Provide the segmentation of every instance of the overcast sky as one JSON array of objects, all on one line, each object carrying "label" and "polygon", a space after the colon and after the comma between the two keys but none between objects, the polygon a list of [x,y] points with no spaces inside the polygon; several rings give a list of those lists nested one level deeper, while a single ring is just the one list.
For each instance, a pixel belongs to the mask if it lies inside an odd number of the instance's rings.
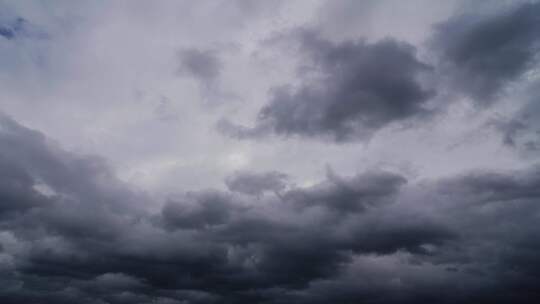
[{"label": "overcast sky", "polygon": [[540,5],[538,1],[324,0],[284,1],[215,0],[211,1],[0,1],[0,304],[76,303],[89,304],[330,303],[531,303],[540,298]]}]

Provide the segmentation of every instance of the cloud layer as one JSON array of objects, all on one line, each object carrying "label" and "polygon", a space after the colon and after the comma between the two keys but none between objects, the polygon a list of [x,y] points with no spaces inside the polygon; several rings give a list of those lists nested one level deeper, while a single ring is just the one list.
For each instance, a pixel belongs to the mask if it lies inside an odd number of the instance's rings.
[{"label": "cloud layer", "polygon": [[38,3],[0,3],[0,166],[0,303],[167,304],[312,303],[531,303],[540,297],[540,163],[539,85],[540,7],[537,1],[439,4],[422,0],[403,2],[320,1],[258,3],[237,1],[95,3],[77,4],[58,2],[54,9]]},{"label": "cloud layer", "polygon": [[[97,159],[77,156],[61,150],[40,133],[28,129],[3,116],[1,128],[2,158],[1,256],[3,291],[0,297],[4,303],[36,302],[131,303],[243,303],[252,302],[285,303],[307,303],[333,301],[360,301],[378,295],[382,303],[398,303],[419,301],[470,302],[501,300],[525,303],[527,297],[535,296],[540,272],[536,242],[540,174],[538,168],[512,172],[476,172],[424,184],[407,184],[404,177],[389,172],[368,172],[348,179],[329,172],[326,181],[302,189],[290,184],[287,191],[273,183],[239,186],[247,173],[238,174],[228,182],[232,190],[239,188],[244,195],[214,190],[191,192],[170,200],[159,212],[145,211],[141,205],[150,198],[132,191],[112,176],[107,166]],[[281,181],[283,176],[276,173],[255,175],[255,181]],[[281,195],[261,196],[264,189],[283,190]],[[495,288],[501,293],[496,296],[489,291]]]}]

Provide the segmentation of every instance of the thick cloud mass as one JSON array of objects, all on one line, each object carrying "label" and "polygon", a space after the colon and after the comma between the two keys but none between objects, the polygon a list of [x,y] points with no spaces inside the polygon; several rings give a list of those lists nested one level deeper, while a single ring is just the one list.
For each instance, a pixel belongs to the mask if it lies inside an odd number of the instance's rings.
[{"label": "thick cloud mass", "polygon": [[495,96],[511,83],[516,80],[537,63],[540,49],[540,3],[531,3],[518,6],[508,11],[482,15],[478,14],[469,14],[458,16],[438,25],[433,40],[435,49],[441,56],[444,72],[450,74],[456,88],[470,95],[480,104],[491,104]]},{"label": "thick cloud mass", "polygon": [[358,211],[362,211],[371,205],[376,205],[383,202],[396,193],[400,186],[407,181],[401,176],[384,172],[374,172],[356,176],[349,180],[338,177],[331,170],[328,174],[328,181],[307,189],[292,190],[285,195],[284,199],[289,200],[302,207],[318,205],[331,209],[345,213]]},{"label": "thick cloud mass", "polygon": [[[0,137],[3,175],[0,195],[2,199],[0,223],[2,303],[34,302],[39,303],[297,303],[354,302],[376,298],[382,303],[405,303],[423,301],[476,303],[500,300],[525,303],[527,297],[536,295],[540,272],[537,217],[539,213],[540,170],[536,169],[503,173],[473,173],[424,185],[407,185],[404,177],[389,172],[369,172],[349,178],[341,177],[330,171],[326,181],[306,188],[282,185],[284,175],[274,172],[265,174],[239,173],[227,182],[248,196],[214,190],[191,192],[172,199],[157,213],[142,210],[139,205],[149,198],[131,191],[116,179],[101,161],[64,152],[41,134],[21,126],[11,119],[2,117]],[[247,185],[240,181],[249,174],[253,174],[256,184]],[[265,190],[281,190],[280,196],[263,196]],[[500,296],[489,292],[493,287],[499,290]],[[254,193],[260,196],[256,201],[251,198]]]},{"label": "thick cloud mass", "polygon": [[423,87],[418,79],[420,74],[429,70],[429,66],[419,61],[416,57],[414,47],[404,42],[388,39],[372,43],[361,41],[346,41],[338,44],[321,38],[318,33],[309,31],[300,31],[291,39],[299,41],[301,53],[308,59],[303,69],[316,74],[305,79],[299,87],[293,88],[287,86],[274,88],[269,103],[262,108],[258,114],[257,125],[252,129],[245,129],[222,122],[220,126],[225,132],[237,137],[258,136],[268,131],[281,135],[293,135],[324,138],[339,142],[368,138],[376,131],[394,122],[402,122],[429,114],[426,102],[435,93]]},{"label": "thick cloud mass", "polygon": [[[274,1],[270,2],[204,0],[175,2],[59,2],[52,5],[39,2],[0,2],[0,114],[0,158],[0,304],[294,304],[538,303],[540,298],[540,92],[538,67],[540,5],[537,0],[514,3],[444,1],[444,5],[427,0],[395,1]],[[250,128],[237,124],[252,121]]]}]

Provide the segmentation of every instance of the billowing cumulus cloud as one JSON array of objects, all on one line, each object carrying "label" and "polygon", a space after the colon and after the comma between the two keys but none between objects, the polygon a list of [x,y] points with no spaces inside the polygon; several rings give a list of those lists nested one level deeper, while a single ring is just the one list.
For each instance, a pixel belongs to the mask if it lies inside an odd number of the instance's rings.
[{"label": "billowing cumulus cloud", "polygon": [[[540,182],[538,167],[516,172],[474,172],[425,184],[407,184],[404,177],[389,172],[370,172],[347,178],[329,171],[326,182],[300,189],[290,183],[281,197],[261,194],[258,200],[228,192],[213,190],[186,193],[171,199],[159,212],[145,211],[136,205],[151,199],[131,191],[114,178],[105,165],[96,165],[93,160],[65,152],[41,134],[21,126],[10,118],[3,117],[1,139],[3,147],[10,143],[8,150],[3,149],[2,158],[11,165],[1,189],[2,211],[11,215],[1,218],[2,263],[4,288],[0,297],[6,303],[53,301],[61,303],[154,303],[243,303],[252,301],[274,303],[304,303],[334,301],[359,301],[376,297],[383,303],[406,303],[420,300],[445,301],[490,301],[495,298],[488,290],[495,287],[503,293],[502,299],[520,302],[522,295],[534,295],[540,272],[536,239],[539,232],[536,223]],[[69,175],[73,183],[57,185],[54,180],[63,175]],[[50,185],[49,194],[34,188],[39,184]],[[40,170],[56,163],[56,173]],[[257,177],[281,177],[277,172],[257,175]]]},{"label": "billowing cumulus cloud", "polygon": [[236,137],[257,136],[263,131],[272,132],[280,135],[325,138],[338,142],[369,138],[376,131],[392,123],[403,122],[426,115],[430,112],[426,104],[434,92],[422,86],[419,79],[420,74],[430,70],[430,66],[417,59],[414,46],[392,39],[388,39],[371,43],[363,41],[349,41],[334,43],[323,38],[316,32],[300,30],[287,39],[296,40],[303,55],[308,59],[301,69],[306,73],[305,80],[297,87],[284,86],[274,88],[269,102],[258,112],[257,125],[251,129],[236,127],[225,121],[219,125],[224,132]]},{"label": "billowing cumulus cloud", "polygon": [[300,1],[257,4],[247,1],[200,1],[194,2],[56,3],[53,8],[37,2],[0,3],[0,150],[0,303],[120,304],[361,303],[538,303],[540,280],[540,192],[538,79],[538,2],[467,4],[451,1],[435,5],[432,1],[353,3],[349,1]]}]

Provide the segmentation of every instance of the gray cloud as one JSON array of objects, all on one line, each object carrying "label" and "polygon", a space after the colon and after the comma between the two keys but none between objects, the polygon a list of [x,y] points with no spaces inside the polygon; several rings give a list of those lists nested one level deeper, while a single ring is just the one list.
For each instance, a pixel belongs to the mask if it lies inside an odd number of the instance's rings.
[{"label": "gray cloud", "polygon": [[371,206],[376,206],[385,202],[391,202],[393,197],[398,191],[401,186],[406,183],[406,179],[400,175],[384,172],[374,172],[362,174],[349,179],[339,177],[329,170],[328,175],[328,181],[306,189],[295,189],[286,193],[283,198],[301,207],[320,206],[347,214],[351,212],[362,211]]},{"label": "gray cloud", "polygon": [[189,193],[186,198],[189,201],[177,202],[171,201],[166,204],[162,211],[162,215],[165,225],[171,228],[196,229],[202,229],[228,222],[236,206],[231,201],[231,197],[227,194],[209,191],[210,192]]},{"label": "gray cloud", "polygon": [[[373,171],[343,178],[329,170],[326,181],[307,188],[286,184],[281,173],[251,174],[265,183],[231,188],[246,194],[280,188],[281,197],[263,196],[257,201],[229,192],[211,190],[183,193],[172,199],[157,213],[142,210],[139,205],[149,199],[132,191],[116,179],[105,164],[63,151],[42,134],[24,127],[4,116],[0,123],[2,151],[3,180],[1,184],[2,212],[0,240],[2,247],[0,265],[5,270],[0,277],[8,288],[0,293],[2,303],[19,303],[23,301],[66,303],[223,303],[265,302],[270,303],[322,303],[330,301],[359,301],[377,299],[382,303],[412,303],[423,300],[471,303],[499,301],[491,291],[495,288],[505,294],[499,299],[526,303],[525,296],[534,297],[540,271],[536,241],[540,172],[537,167],[513,172],[475,172],[423,184],[409,183],[400,175],[382,171]],[[35,184],[47,184],[51,193],[36,189]],[[362,264],[367,258],[387,262]],[[235,183],[247,175],[237,173]]]},{"label": "gray cloud", "polygon": [[22,18],[19,17],[12,21],[8,22],[4,25],[0,25],[0,36],[1,36],[6,39],[11,40],[16,38],[23,33],[24,33],[24,29],[26,26],[26,20]]},{"label": "gray cloud", "polygon": [[[536,3],[489,15],[453,17],[435,29],[435,48],[428,50],[411,43],[420,41],[435,19],[447,18],[452,13],[421,1],[400,5],[382,1],[375,6],[344,2],[287,2],[285,7],[241,1],[203,1],[195,3],[129,4],[63,4],[50,11],[46,5],[12,2],[0,17],[0,47],[3,51],[0,108],[12,116],[0,115],[0,303],[166,304],[251,303],[536,303],[540,284],[539,208],[540,170],[531,147],[527,159],[516,152],[536,142],[539,128],[536,76],[532,71],[537,30],[526,27],[538,20],[524,10],[537,11]],[[199,107],[193,86],[170,73],[171,65],[195,80],[208,100],[231,88],[251,103],[223,103],[220,108]],[[488,96],[495,98],[524,89],[508,98],[512,104],[492,103],[488,112],[469,108],[469,97]],[[437,96],[423,77],[448,72],[437,88],[458,93]],[[240,142],[214,134],[210,124],[221,116],[221,131],[256,141]],[[430,120],[429,128],[408,128],[403,132],[384,132],[395,126],[402,127],[423,121],[436,112],[440,120]],[[491,133],[475,133],[495,116],[501,120],[493,124],[505,135],[502,141]],[[376,31],[355,29],[359,9]],[[260,114],[252,127],[243,127],[230,121],[247,121],[254,110]],[[290,26],[315,24],[324,29],[291,31]],[[39,23],[52,39],[33,39]],[[378,133],[370,145],[337,143],[366,140]],[[285,33],[261,47],[256,40]],[[17,15],[29,19],[15,32]],[[319,179],[325,162],[335,168]],[[450,111],[439,111],[444,96]],[[432,54],[441,56],[431,64],[424,64]],[[439,39],[445,35],[455,41],[444,44]],[[279,141],[267,140],[270,135],[287,138]],[[234,52],[220,49],[235,44]],[[399,20],[382,18],[396,13]],[[185,46],[178,56],[177,44]],[[269,101],[263,98],[269,87]]]},{"label": "gray cloud", "polygon": [[540,149],[540,123],[537,122],[540,115],[540,109],[538,95],[540,86],[534,82],[525,92],[522,96],[517,97],[522,107],[509,117],[503,118],[495,118],[490,124],[501,134],[503,144],[521,153],[535,155]]},{"label": "gray cloud", "polygon": [[181,76],[189,76],[196,80],[199,86],[199,90],[202,98],[209,105],[218,105],[230,100],[238,99],[238,96],[222,86],[220,78],[223,68],[223,61],[218,50],[212,49],[205,49],[189,48],[178,51],[180,64],[179,63],[178,74]]},{"label": "gray cloud", "polygon": [[180,51],[179,54],[180,62],[179,73],[189,75],[201,82],[204,86],[209,87],[214,86],[216,80],[219,75],[222,68],[222,64],[214,51],[194,49],[186,49]]},{"label": "gray cloud", "polygon": [[[288,185],[292,189],[283,192],[283,199],[269,197],[259,202],[262,207],[256,207],[234,195],[212,190],[186,193],[168,202],[158,214],[142,211],[137,203],[148,199],[133,192],[116,180],[105,164],[96,165],[91,158],[83,158],[63,151],[41,134],[21,126],[5,116],[1,122],[1,144],[10,148],[3,151],[3,158],[14,166],[7,175],[15,186],[20,185],[30,198],[18,194],[21,190],[3,186],[1,196],[13,199],[8,206],[21,206],[11,216],[0,218],[0,225],[11,237],[15,246],[2,242],[3,254],[13,258],[13,271],[1,275],[3,280],[22,287],[0,293],[0,298],[6,303],[25,301],[55,301],[61,303],[85,302],[92,303],[124,303],[126,298],[143,303],[165,299],[195,303],[212,303],[216,301],[241,302],[265,298],[265,290],[284,288],[292,290],[305,287],[314,280],[334,277],[351,262],[355,254],[369,254],[384,255],[402,251],[421,256],[425,255],[424,244],[439,246],[454,238],[452,232],[422,216],[408,221],[396,222],[391,218],[381,218],[377,211],[393,206],[393,196],[404,179],[394,174],[373,172],[349,179],[329,174],[329,181],[304,190]],[[46,195],[29,189],[38,182],[49,186],[55,193]],[[263,175],[283,187],[282,174]],[[258,190],[276,188],[276,184],[264,184]],[[360,213],[346,213],[351,208],[355,210],[366,209]],[[196,294],[181,292],[192,289]],[[59,185],[59,179],[70,181]],[[343,210],[338,213],[323,210]],[[304,194],[300,200],[298,193]]]},{"label": "gray cloud", "polygon": [[426,115],[430,112],[426,103],[434,93],[422,86],[418,78],[423,73],[429,71],[430,67],[416,58],[414,47],[404,42],[388,39],[372,43],[361,41],[347,41],[340,43],[334,43],[323,38],[315,31],[301,30],[286,38],[289,43],[299,43],[301,57],[307,59],[301,69],[307,74],[299,87],[294,88],[286,86],[274,88],[269,102],[260,110],[255,127],[246,129],[223,120],[218,126],[224,132],[235,137],[252,137],[267,132],[288,136],[316,137],[329,139],[340,142],[369,138],[373,133],[390,124],[406,122]]},{"label": "gray cloud", "polygon": [[225,183],[230,191],[256,196],[260,197],[263,193],[271,191],[275,193],[279,193],[279,191],[284,190],[286,186],[287,175],[276,171],[260,173],[244,171],[238,171],[225,179]]},{"label": "gray cloud", "polygon": [[432,40],[432,45],[440,58],[441,72],[451,76],[446,78],[453,84],[452,89],[456,89],[472,96],[478,104],[489,104],[493,102],[495,97],[511,83],[517,80],[537,63],[540,46],[540,3],[524,3],[497,13],[476,14],[470,13],[456,16],[436,26],[435,34]]}]

